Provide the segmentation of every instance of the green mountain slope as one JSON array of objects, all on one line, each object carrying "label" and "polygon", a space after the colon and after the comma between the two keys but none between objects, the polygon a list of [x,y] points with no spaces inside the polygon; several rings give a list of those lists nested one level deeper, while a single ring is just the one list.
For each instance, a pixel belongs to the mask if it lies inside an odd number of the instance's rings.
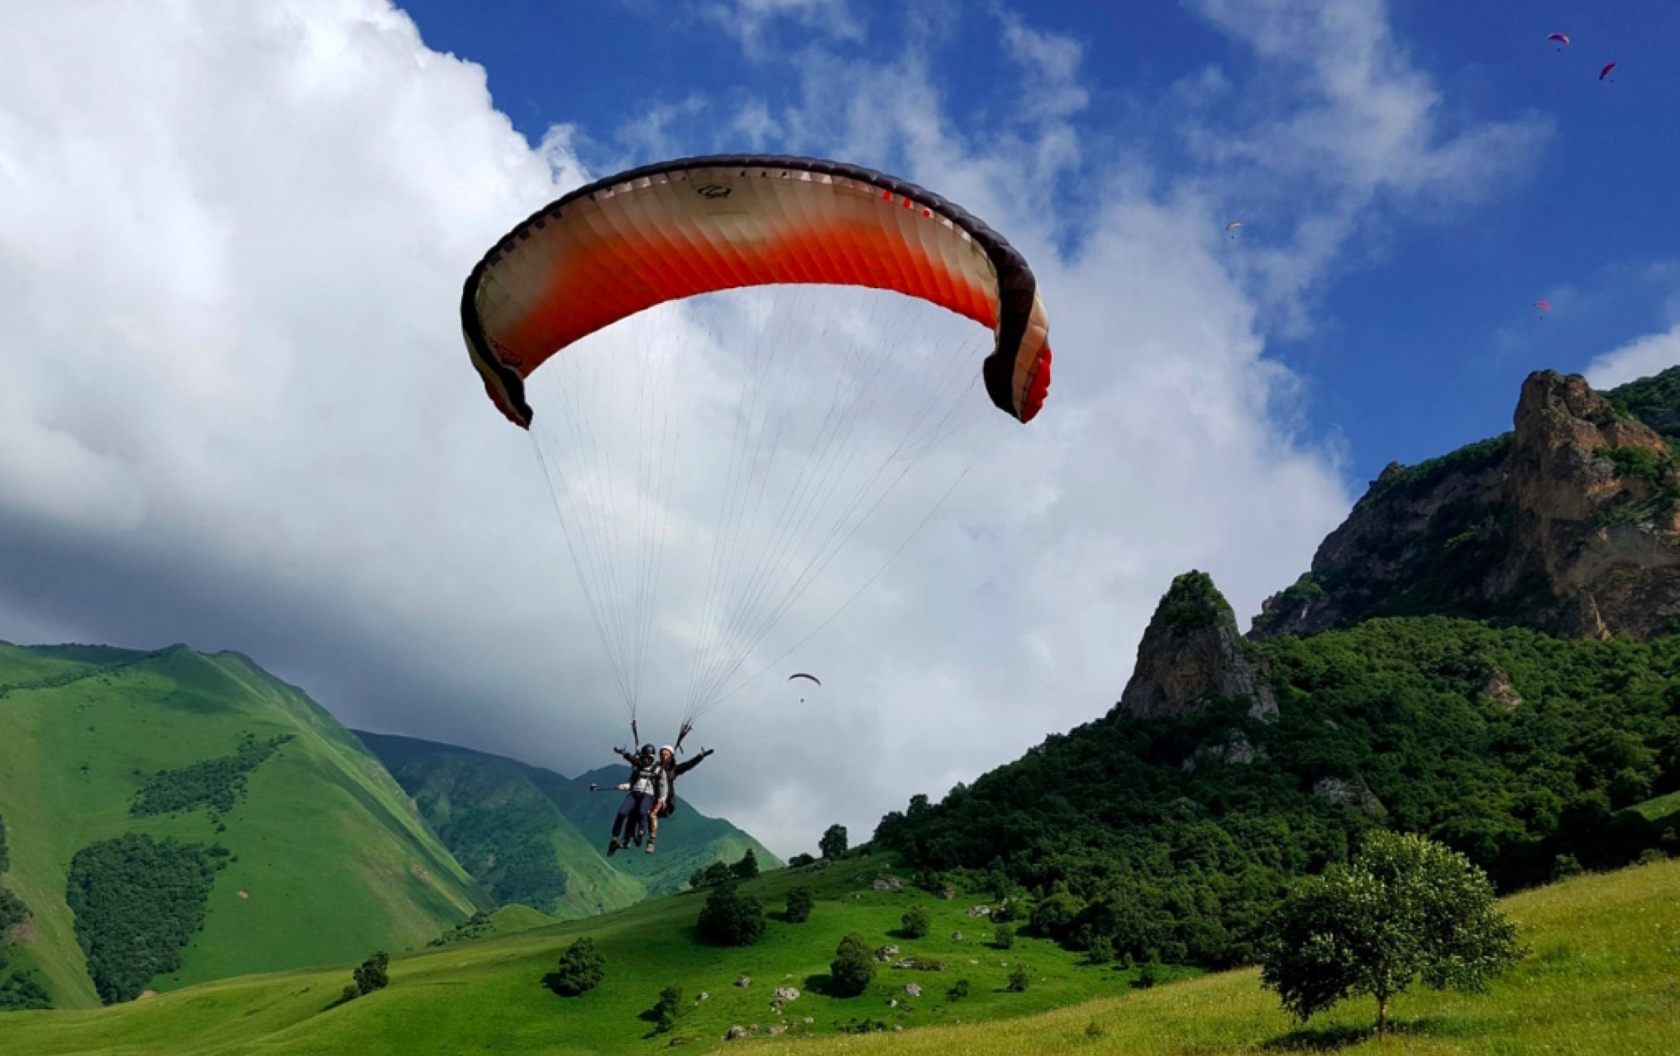
[{"label": "green mountain slope", "polygon": [[[473,882],[406,805],[406,797],[375,758],[322,708],[238,654],[203,655],[181,646],[150,653],[78,646],[21,648],[0,643],[0,813],[5,819],[11,866],[0,882],[18,894],[33,912],[32,938],[8,948],[12,966],[38,970],[60,1007],[82,1007],[99,1002],[66,896],[74,858],[80,850],[131,833],[224,849],[203,913],[203,922],[180,955],[180,967],[146,983],[159,991],[232,975],[341,961],[376,948],[417,948],[474,911]],[[136,802],[160,811],[134,815]],[[144,898],[132,898],[143,918]]]},{"label": "green mountain slope", "polygon": [[[784,863],[751,836],[724,819],[707,817],[679,794],[677,813],[661,822],[657,853],[651,856],[638,852],[616,855],[611,863],[644,884],[650,895],[670,894],[683,889],[693,872],[717,861],[736,862],[751,848],[762,869],[780,868]],[[626,766],[610,766],[591,771],[569,781],[551,771],[530,768],[533,782],[543,789],[580,830],[592,837],[592,842],[604,845],[621,798],[617,794],[589,793],[590,784],[610,788],[625,779]],[[715,755],[679,780],[677,788],[705,781],[705,767],[718,765]]]},{"label": "green mountain slope", "polygon": [[[1485,995],[1409,993],[1394,1002],[1398,1037],[1371,1039],[1372,1003],[1350,1002],[1301,1029],[1258,984],[1255,968],[1199,977],[1168,976],[1163,986],[1135,988],[1139,970],[1089,964],[1041,940],[1022,936],[1005,952],[975,941],[983,930],[964,914],[976,896],[945,903],[913,890],[874,891],[869,882],[890,865],[879,858],[846,860],[827,870],[780,870],[742,888],[775,909],[792,883],[812,884],[819,896],[810,922],[792,926],[772,917],[764,941],[744,950],[695,946],[692,925],[703,897],[695,892],[647,902],[617,914],[392,959],[390,987],[341,1006],[334,1002],[352,967],[223,981],[94,1013],[32,1012],[0,1017],[0,1051],[56,1056],[96,1052],[106,1056],[383,1054],[489,1052],[514,1056],[648,1053],[682,1041],[683,1051],[735,1051],[722,1037],[732,1025],[759,1025],[753,1053],[970,1053],[976,1056],[1081,1052],[1175,1056],[1292,1052],[1501,1054],[1552,1051],[1592,1056],[1669,1050],[1673,1034],[1673,962],[1680,923],[1680,860],[1579,878],[1503,900],[1533,953]],[[865,995],[841,1000],[820,991],[839,936],[855,929],[870,942],[899,944],[905,954],[943,959],[943,972],[881,969]],[[539,985],[567,944],[588,934],[606,958],[604,983],[579,998],[559,998]],[[642,1016],[668,984],[682,990],[684,1009],[671,1034],[657,1035]],[[934,930],[924,941],[896,936],[899,915],[920,900],[933,910]],[[1006,992],[1007,966],[1020,961],[1032,969],[1025,993]],[[802,991],[779,1015],[771,1009],[772,987]],[[844,1026],[878,1022],[888,1033],[842,1037]],[[958,979],[969,980],[969,996],[952,1002],[944,996]],[[743,973],[753,980],[745,989],[731,984]]]},{"label": "green mountain slope", "polygon": [[610,865],[528,775],[528,768],[511,760],[435,742],[357,731],[357,736],[383,763],[416,804],[424,818],[462,864],[499,904],[522,903],[564,920],[588,916],[628,906],[646,897],[644,885]]},{"label": "green mountain slope", "polygon": [[450,745],[404,737],[358,732],[358,736],[384,763],[413,798],[423,815],[467,868],[500,902],[524,901],[565,920],[620,908],[645,898],[680,891],[695,870],[720,860],[735,862],[750,847],[766,870],[782,865],[764,846],[725,820],[707,817],[679,797],[679,812],[663,824],[656,855],[634,851],[607,859],[603,853],[620,795],[588,792],[591,782],[608,789],[623,779],[623,767],[608,767],[572,779],[546,769]]},{"label": "green mountain slope", "polygon": [[1226,967],[1252,956],[1255,930],[1292,876],[1344,859],[1362,831],[1375,826],[1424,833],[1467,854],[1507,892],[1581,868],[1617,868],[1649,849],[1680,854],[1676,834],[1632,808],[1651,796],[1680,789],[1680,637],[1649,642],[1560,640],[1526,628],[1495,628],[1465,620],[1427,617],[1371,620],[1348,630],[1243,646],[1269,674],[1279,714],[1271,721],[1254,717],[1247,699],[1211,700],[1180,714],[1146,719],[1115,713],[1047,741],[932,805],[923,800],[882,820],[874,840],[930,870],[966,871],[975,884],[1060,898],[1044,927],[1078,949],[1104,938],[1135,957],[1156,948],[1167,961]]}]

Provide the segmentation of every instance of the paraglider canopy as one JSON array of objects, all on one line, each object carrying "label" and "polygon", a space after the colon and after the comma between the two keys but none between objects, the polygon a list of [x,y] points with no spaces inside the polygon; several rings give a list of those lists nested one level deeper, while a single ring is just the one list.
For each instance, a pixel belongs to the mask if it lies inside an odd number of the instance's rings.
[{"label": "paraglider canopy", "polygon": [[1570,45],[1570,39],[1566,34],[1554,32],[1548,35],[1547,40],[1559,43],[1563,45]]},{"label": "paraglider canopy", "polygon": [[981,370],[988,394],[999,408],[1026,423],[1039,412],[1050,382],[1048,322],[1033,273],[1020,253],[982,221],[936,194],[876,171],[833,161],[783,156],[738,155],[681,159],[630,170],[571,192],[527,219],[486,254],[466,280],[460,313],[468,349],[490,397],[510,420],[528,429],[533,413],[524,396],[524,380],[554,353],[613,323],[664,302],[727,289],[782,284],[833,284],[892,290],[940,305],[995,330],[996,341]]},{"label": "paraglider canopy", "polygon": [[1225,225],[1225,230],[1229,232],[1242,227],[1243,225],[1240,220],[1234,220]]},{"label": "paraglider canopy", "polygon": [[1598,78],[1602,82],[1612,70],[1616,67],[1617,63],[1613,61],[1607,64],[1602,68]]},{"label": "paraglider canopy", "polygon": [[820,686],[821,682],[816,676],[806,673],[800,672],[789,676],[789,681],[802,678],[813,682]]},{"label": "paraglider canopy", "polygon": [[1537,300],[1532,303],[1534,307],[1546,312],[1549,312],[1552,308],[1551,304],[1545,300]]}]

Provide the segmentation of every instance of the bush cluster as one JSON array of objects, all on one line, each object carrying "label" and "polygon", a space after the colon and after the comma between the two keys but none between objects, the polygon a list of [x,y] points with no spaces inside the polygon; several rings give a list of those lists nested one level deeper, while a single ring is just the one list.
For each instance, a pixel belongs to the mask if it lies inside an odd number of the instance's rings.
[{"label": "bush cluster", "polygon": [[225,815],[245,793],[247,774],[257,768],[281,746],[293,738],[293,734],[282,734],[260,742],[252,734],[246,733],[233,755],[203,761],[178,769],[159,771],[134,795],[129,814],[138,817],[206,808]]},{"label": "bush cluster", "polygon": [[107,1004],[135,999],[154,975],[168,974],[182,966],[181,951],[202,925],[216,870],[222,867],[227,849],[131,833],[82,848],[71,860],[66,896],[78,941],[86,955],[88,971],[102,1000]]},{"label": "bush cluster", "polygon": [[853,932],[844,937],[837,948],[835,957],[830,966],[831,989],[835,996],[850,997],[861,995],[873,979],[876,971],[876,961],[868,944],[860,933]]},{"label": "bush cluster", "polygon": [[544,983],[556,993],[565,996],[578,996],[597,986],[604,978],[605,960],[590,938],[582,937],[573,942],[560,957],[557,970],[545,977]]},{"label": "bush cluster", "polygon": [[811,889],[806,887],[795,887],[788,892],[786,904],[786,918],[789,923],[804,923],[809,919],[814,907],[814,899]]},{"label": "bush cluster", "polygon": [[698,930],[704,942],[722,946],[750,946],[762,936],[766,926],[762,906],[756,898],[740,895],[733,883],[725,883],[713,889],[699,915]]},{"label": "bush cluster", "polygon": [[341,995],[341,1002],[346,1002],[386,987],[389,982],[388,972],[389,954],[383,951],[377,951],[361,963],[352,973],[353,982],[345,986]]}]

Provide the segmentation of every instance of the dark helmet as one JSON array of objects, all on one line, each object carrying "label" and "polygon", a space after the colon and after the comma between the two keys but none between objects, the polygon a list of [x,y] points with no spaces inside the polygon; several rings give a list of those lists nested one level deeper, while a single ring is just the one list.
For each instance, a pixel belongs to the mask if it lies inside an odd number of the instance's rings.
[{"label": "dark helmet", "polygon": [[642,745],[638,753],[640,757],[651,759],[656,756],[656,751],[653,745],[650,743]]}]

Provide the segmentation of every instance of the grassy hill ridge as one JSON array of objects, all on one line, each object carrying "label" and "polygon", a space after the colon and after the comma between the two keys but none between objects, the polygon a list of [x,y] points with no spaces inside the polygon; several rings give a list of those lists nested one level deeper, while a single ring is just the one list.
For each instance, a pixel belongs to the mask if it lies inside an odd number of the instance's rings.
[{"label": "grassy hill ridge", "polygon": [[[180,646],[149,652],[82,646],[20,647],[0,642],[0,804],[4,804],[11,862],[4,881],[33,912],[32,937],[7,949],[12,965],[37,972],[62,1008],[98,1003],[66,896],[72,859],[85,847],[129,833],[227,850],[204,909],[204,923],[182,954],[181,968],[148,983],[161,991],[228,975],[334,962],[378,946],[417,947],[471,913],[482,898],[451,856],[406,806],[406,798],[381,765],[319,705],[237,653],[201,654]],[[148,816],[132,815],[137,791],[157,780],[172,781],[196,795],[194,782],[235,781],[219,795],[226,810],[195,800],[190,807]],[[232,763],[246,738],[286,740],[249,771]]]}]

